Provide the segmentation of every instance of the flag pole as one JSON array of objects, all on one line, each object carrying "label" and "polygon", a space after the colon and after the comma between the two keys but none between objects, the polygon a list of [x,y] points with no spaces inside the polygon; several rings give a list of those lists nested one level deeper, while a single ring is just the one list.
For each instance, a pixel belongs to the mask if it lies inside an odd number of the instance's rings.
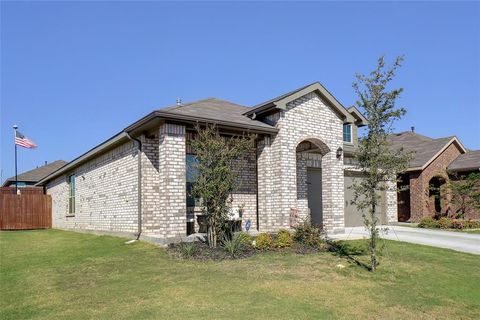
[{"label": "flag pole", "polygon": [[13,126],[14,132],[14,136],[15,154],[15,194],[18,194],[18,183],[17,166],[17,146],[16,142],[17,132],[18,126],[16,125]]}]

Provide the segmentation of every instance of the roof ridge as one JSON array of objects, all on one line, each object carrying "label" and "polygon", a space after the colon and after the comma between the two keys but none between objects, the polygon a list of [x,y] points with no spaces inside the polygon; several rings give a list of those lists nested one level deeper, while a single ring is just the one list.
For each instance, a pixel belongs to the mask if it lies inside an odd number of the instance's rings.
[{"label": "roof ridge", "polygon": [[171,110],[175,110],[182,107],[191,105],[197,103],[210,100],[217,99],[214,97],[210,97],[202,99],[186,102],[188,103],[184,103],[172,105],[157,109],[155,110],[160,110],[164,111]]}]

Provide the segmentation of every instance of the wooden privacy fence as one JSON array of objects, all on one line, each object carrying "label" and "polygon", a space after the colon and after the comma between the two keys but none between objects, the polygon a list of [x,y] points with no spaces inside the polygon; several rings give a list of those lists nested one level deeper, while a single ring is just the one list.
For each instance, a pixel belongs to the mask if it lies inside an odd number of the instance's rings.
[{"label": "wooden privacy fence", "polygon": [[0,188],[0,230],[15,230],[36,229],[51,228],[52,222],[51,214],[52,208],[52,203],[51,196],[43,194],[43,188],[21,188],[18,195],[14,193],[14,188],[9,187],[7,188]]}]

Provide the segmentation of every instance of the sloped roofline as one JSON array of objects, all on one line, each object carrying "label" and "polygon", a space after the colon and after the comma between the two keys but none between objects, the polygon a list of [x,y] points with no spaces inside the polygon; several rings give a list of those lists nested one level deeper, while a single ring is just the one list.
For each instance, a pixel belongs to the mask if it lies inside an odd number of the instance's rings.
[{"label": "sloped roofline", "polygon": [[[152,112],[141,118],[112,137],[99,144],[76,158],[57,170],[40,180],[34,185],[41,185],[71,170],[86,161],[101,153],[105,152],[122,143],[130,140],[129,136],[137,136],[141,131],[155,123],[157,124],[163,121],[169,121],[193,124],[200,122],[203,123],[210,123],[218,125],[219,127],[230,128],[238,130],[244,130],[256,133],[273,134],[278,132],[277,128],[269,128],[253,125],[241,124],[231,121],[224,121],[207,118],[185,115],[173,114],[161,109]],[[197,101],[189,103],[195,103]]]},{"label": "sloped roofline", "polygon": [[455,143],[460,149],[462,154],[467,152],[467,150],[459,140],[456,136],[454,136],[432,157],[423,165],[419,167],[408,168],[406,171],[408,172],[411,171],[423,170],[426,168],[439,156],[453,143]]},{"label": "sloped roofline", "polygon": [[328,101],[334,108],[338,114],[342,116],[344,121],[348,123],[352,123],[356,120],[339,101],[321,84],[317,82],[312,83],[312,84],[305,86],[283,95],[277,97],[255,106],[250,110],[243,114],[250,117],[256,116],[274,109],[286,110],[288,103],[297,99],[307,94],[314,92],[318,93]]},{"label": "sloped roofline", "polygon": [[368,121],[362,113],[354,106],[351,107],[347,109],[358,121],[357,122],[358,127],[368,125]]}]

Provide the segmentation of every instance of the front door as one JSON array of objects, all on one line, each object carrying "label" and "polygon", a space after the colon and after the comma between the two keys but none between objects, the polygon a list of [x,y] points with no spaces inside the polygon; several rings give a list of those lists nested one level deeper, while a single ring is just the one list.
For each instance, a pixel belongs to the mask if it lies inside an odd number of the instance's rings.
[{"label": "front door", "polygon": [[312,225],[322,225],[323,221],[322,216],[322,173],[321,169],[307,168],[307,173],[308,195],[308,206],[310,211],[311,221]]}]

